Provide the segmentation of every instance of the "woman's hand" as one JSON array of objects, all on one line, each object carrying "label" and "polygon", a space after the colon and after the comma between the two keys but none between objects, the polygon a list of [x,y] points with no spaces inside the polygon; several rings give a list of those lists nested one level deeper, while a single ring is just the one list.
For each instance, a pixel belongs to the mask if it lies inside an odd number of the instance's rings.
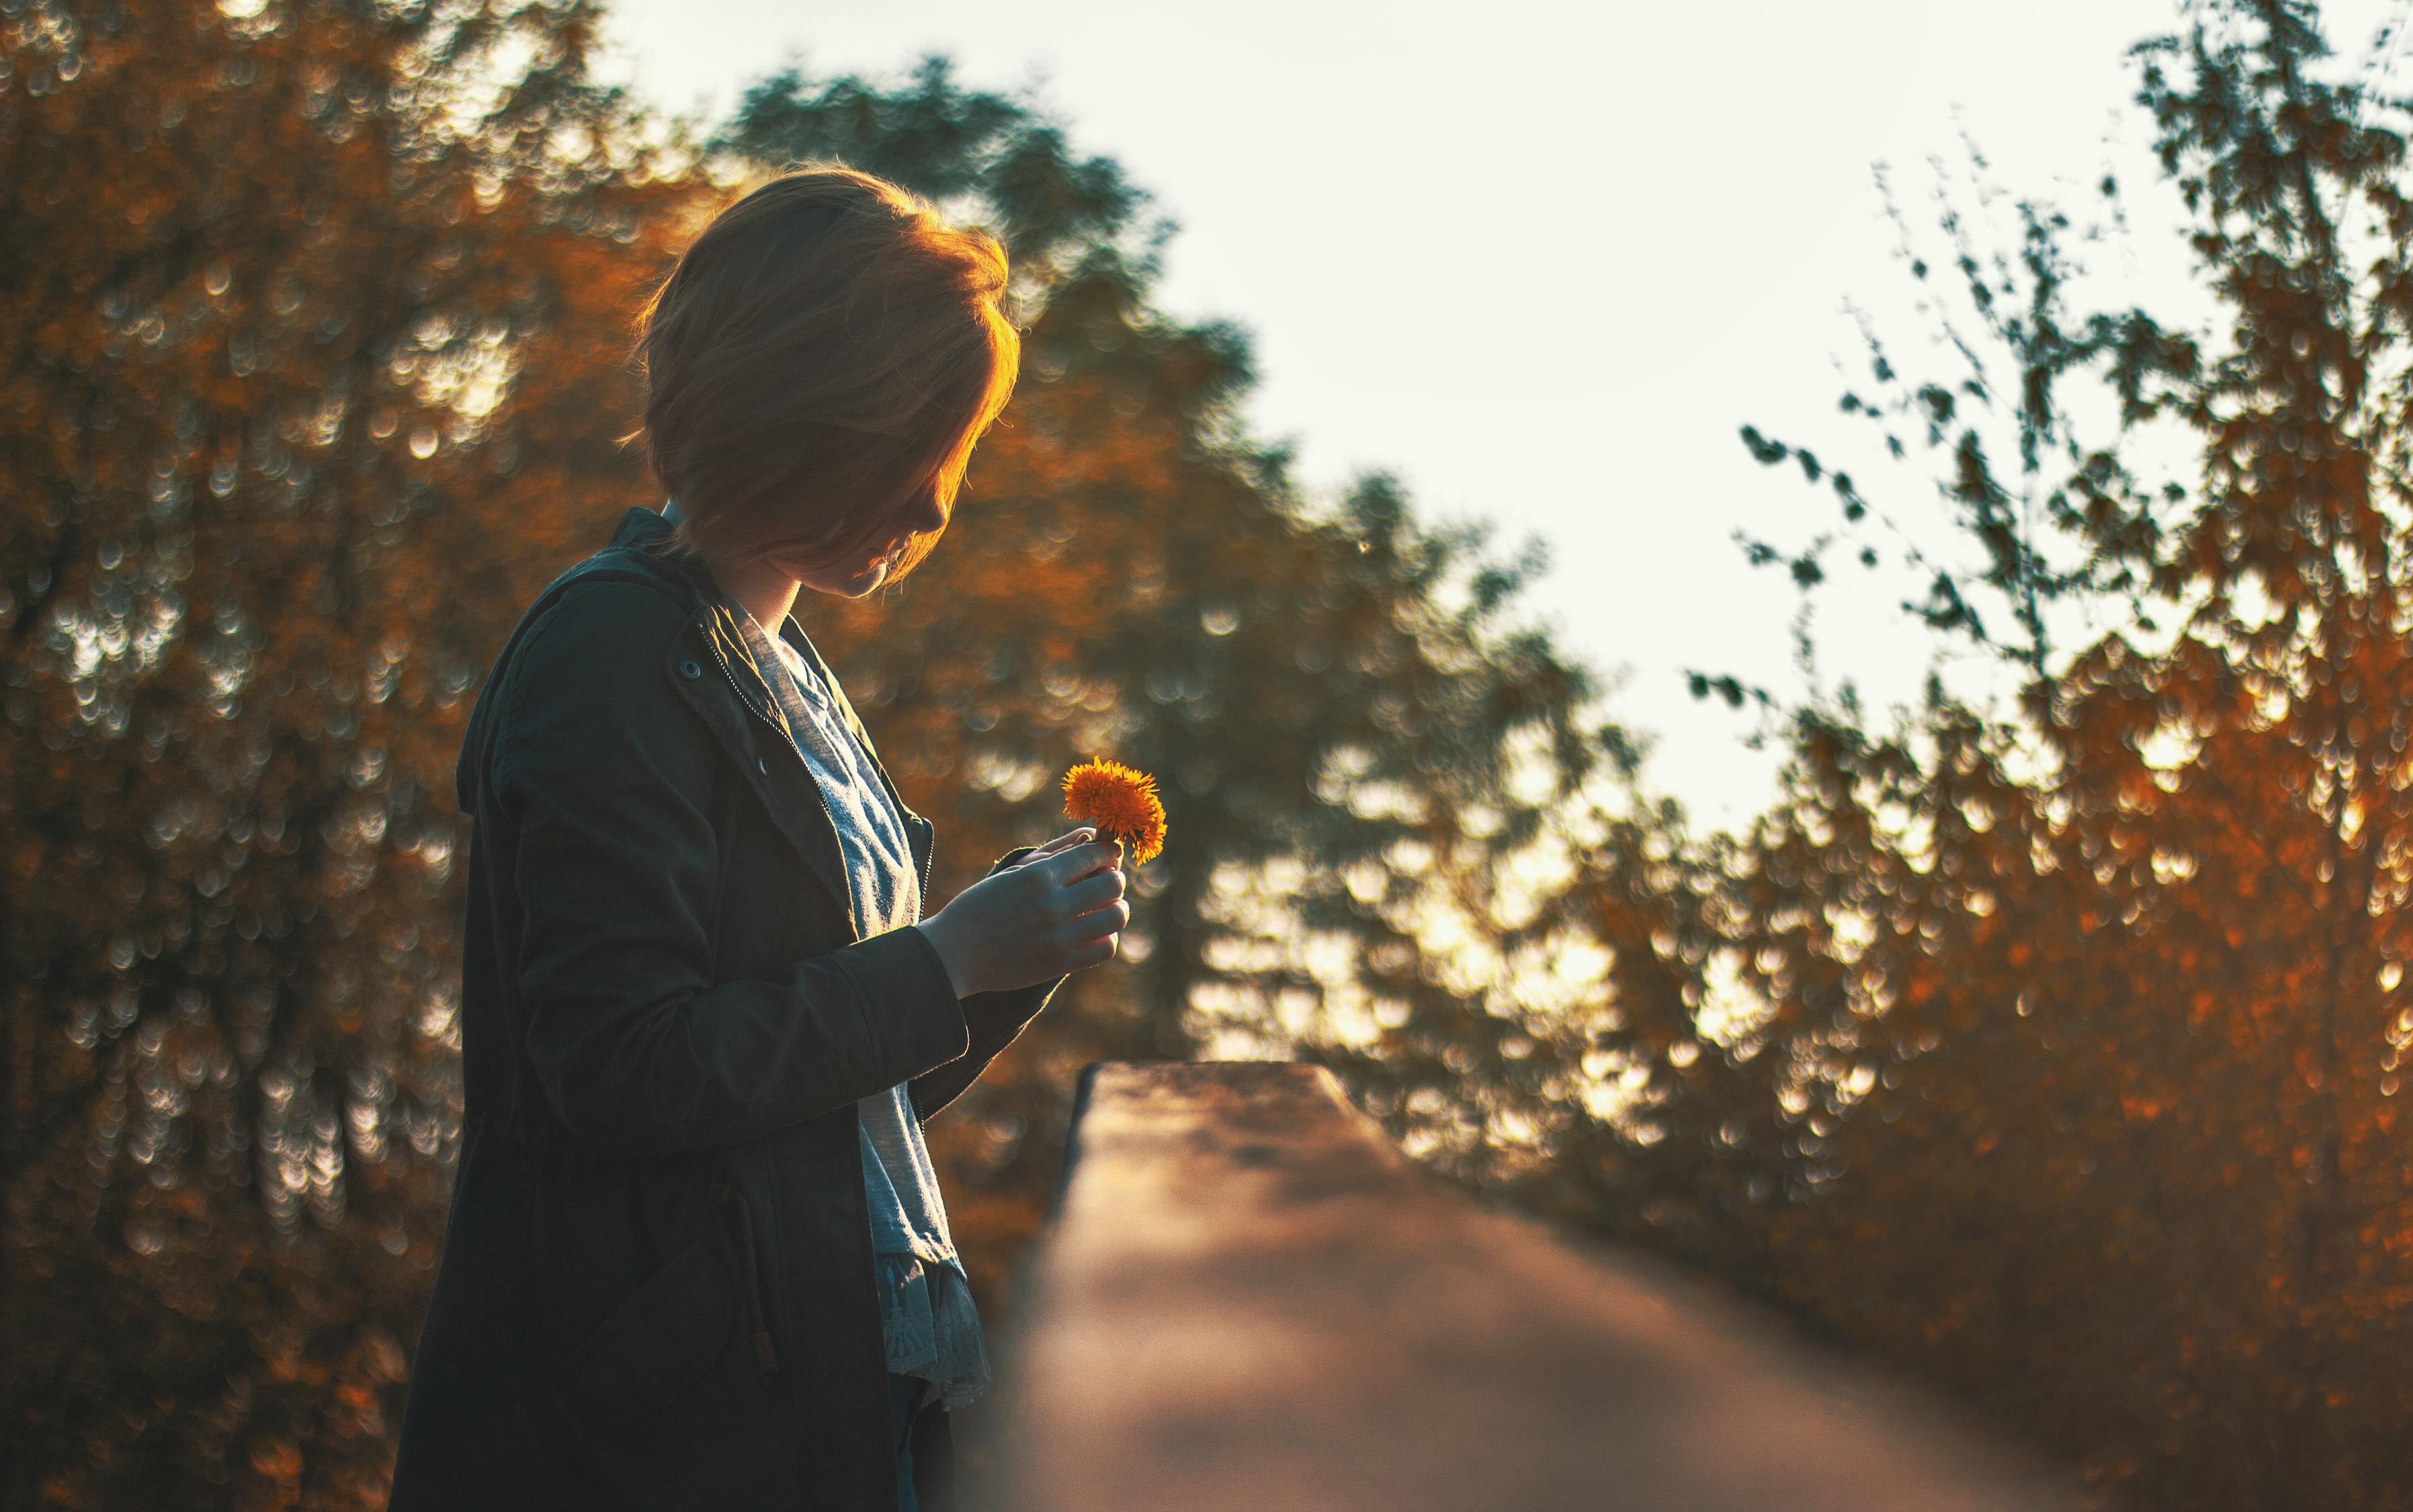
[{"label": "woman's hand", "polygon": [[1129,921],[1120,842],[1089,839],[1095,831],[1084,827],[1058,837],[1017,862],[975,883],[918,926],[940,954],[959,999],[984,991],[1014,989],[1056,978],[1114,957],[1118,933]]}]

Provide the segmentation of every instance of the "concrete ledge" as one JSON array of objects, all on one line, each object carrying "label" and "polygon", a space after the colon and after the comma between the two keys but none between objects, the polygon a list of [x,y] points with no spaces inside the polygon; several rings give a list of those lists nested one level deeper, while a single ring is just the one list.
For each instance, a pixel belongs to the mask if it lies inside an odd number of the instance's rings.
[{"label": "concrete ledge", "polygon": [[2080,1505],[2071,1490],[1909,1395],[1802,1347],[1777,1323],[1729,1304],[1665,1270],[1470,1203],[1399,1155],[1322,1068],[1282,1063],[1106,1064],[1088,1075],[1059,1212],[1034,1265],[1020,1347],[999,1384],[1006,1509],[1062,1512],[1625,1508],[1651,1512],[2032,1512]]}]

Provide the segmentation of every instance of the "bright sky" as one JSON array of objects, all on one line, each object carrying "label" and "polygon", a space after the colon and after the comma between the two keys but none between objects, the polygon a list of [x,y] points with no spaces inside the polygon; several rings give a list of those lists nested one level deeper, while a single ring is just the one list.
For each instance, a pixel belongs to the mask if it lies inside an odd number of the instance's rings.
[{"label": "bright sky", "polygon": [[[1168,248],[1162,304],[1185,319],[1226,318],[1251,331],[1263,380],[1251,409],[1259,435],[1295,444],[1300,481],[1325,495],[1363,469],[1394,470],[1429,519],[1490,518],[1501,556],[1538,534],[1552,561],[1525,601],[1573,653],[1621,681],[1611,710],[1654,743],[1649,777],[1711,823],[1744,817],[1768,793],[1769,760],[1739,746],[1740,718],[1684,691],[1685,668],[1726,671],[1788,688],[1794,600],[1776,573],[1745,567],[1737,528],[1800,537],[1835,518],[1792,470],[1763,470],[1736,439],[1745,422],[1833,455],[1847,431],[1834,401],[1862,372],[1850,299],[1917,347],[1870,165],[1886,160],[1915,227],[1930,226],[1931,156],[1959,159],[1964,127],[2010,192],[2078,201],[2109,161],[2123,166],[2147,259],[2126,264],[2152,290],[2172,211],[2147,187],[2127,45],[2177,23],[2177,0],[1884,0],[1435,4],[1423,0],[1174,6],[1145,0],[615,0],[618,65],[666,107],[727,109],[742,86],[796,55],[811,73],[899,74],[925,52],[948,53],[968,86],[1033,89],[1081,152],[1112,156],[1182,229]],[[1908,695],[1923,664],[1882,588],[1822,613],[1823,660],[1881,699]],[[2333,45],[2358,61],[2400,0],[2336,0],[2326,7]],[[1907,513],[1925,508],[1917,474],[1855,467],[1865,492]]]}]

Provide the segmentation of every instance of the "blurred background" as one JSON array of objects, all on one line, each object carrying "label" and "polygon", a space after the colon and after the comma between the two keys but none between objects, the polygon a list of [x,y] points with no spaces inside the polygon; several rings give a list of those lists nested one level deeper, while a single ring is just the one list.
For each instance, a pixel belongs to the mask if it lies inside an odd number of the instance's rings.
[{"label": "blurred background", "polygon": [[1054,778],[1096,754],[1157,774],[1170,820],[1116,962],[1085,973],[933,1133],[955,1231],[995,1314],[1046,1210],[1078,1068],[1100,1058],[1283,1057],[1325,1062],[1414,1157],[1486,1196],[1671,1257],[1925,1385],[2081,1472],[2108,1504],[2190,1509],[2382,1508],[2413,1503],[2413,1210],[2398,1121],[2412,938],[2412,238],[2403,0],[1813,7],[1177,7],[444,0],[0,0],[0,1039],[7,1506],[377,1507],[444,1217],[459,1122],[460,733],[520,607],[654,495],[636,452],[631,316],[693,230],[758,177],[804,157],[841,157],[995,229],[1012,250],[1025,366],[937,556],[893,590],[798,607],[939,842],[939,896],[1056,829]]}]

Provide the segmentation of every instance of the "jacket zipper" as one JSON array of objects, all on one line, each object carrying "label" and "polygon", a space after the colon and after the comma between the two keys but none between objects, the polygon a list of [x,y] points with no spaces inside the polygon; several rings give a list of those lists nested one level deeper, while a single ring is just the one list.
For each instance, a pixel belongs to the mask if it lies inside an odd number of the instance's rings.
[{"label": "jacket zipper", "polygon": [[[902,820],[910,813],[884,765],[869,749],[867,740],[863,742],[864,753],[883,783],[883,787]],[[935,845],[926,850],[921,867],[919,897],[926,909],[929,882],[935,857]],[[922,816],[911,815],[912,820],[927,823]],[[821,660],[816,650],[815,661]]]},{"label": "jacket zipper", "polygon": [[[699,629],[706,630],[707,646],[732,689],[751,714],[777,733],[792,751],[795,738],[756,706],[738,683],[721,652],[718,638],[711,635],[705,626],[700,624]],[[935,856],[935,845],[926,847],[921,868],[919,896],[926,909],[930,881]],[[817,778],[810,785],[835,833],[837,823]],[[893,781],[874,756],[873,761],[900,812],[905,808],[900,796],[895,793]]]},{"label": "jacket zipper", "polygon": [[[893,804],[898,811],[901,819],[908,811],[899,793],[896,790],[893,778],[885,770],[884,765],[868,749],[866,741],[864,754],[870,761]],[[929,881],[935,855],[935,849],[933,845],[925,853],[922,864],[920,879],[920,898],[926,907]],[[818,664],[822,664],[822,660],[816,649],[813,654],[813,660]],[[834,674],[831,680],[835,682]]]},{"label": "jacket zipper", "polygon": [[752,1345],[759,1371],[766,1377],[777,1374],[777,1362],[767,1323],[767,1316],[756,1255],[756,1237],[750,1207],[733,1182],[724,1178],[717,1184],[716,1196],[722,1206],[734,1208],[738,1222],[741,1262],[745,1290],[748,1297]]},{"label": "jacket zipper", "polygon": [[925,910],[928,899],[929,880],[934,859],[935,848],[934,843],[925,844],[925,852],[922,867],[919,897],[922,908]]},{"label": "jacket zipper", "polygon": [[[771,728],[792,751],[795,738],[754,704],[738,683],[721,652],[717,637],[712,636],[707,630],[707,647],[733,692],[751,714]],[[818,780],[813,780],[810,785],[834,835],[837,827],[834,813],[828,808],[826,796],[822,793]]]},{"label": "jacket zipper", "polygon": [[[750,1207],[732,1181],[724,1178],[718,1184],[716,1194],[723,1205],[733,1208],[738,1219],[744,1277],[752,1326],[752,1345],[759,1372],[767,1377],[777,1374],[777,1361],[767,1322],[767,1311],[755,1248],[755,1228]],[[753,703],[737,681],[706,621],[698,628],[704,632],[709,653],[741,704],[792,748],[792,737]],[[834,833],[836,825],[816,781],[812,787]]]}]

